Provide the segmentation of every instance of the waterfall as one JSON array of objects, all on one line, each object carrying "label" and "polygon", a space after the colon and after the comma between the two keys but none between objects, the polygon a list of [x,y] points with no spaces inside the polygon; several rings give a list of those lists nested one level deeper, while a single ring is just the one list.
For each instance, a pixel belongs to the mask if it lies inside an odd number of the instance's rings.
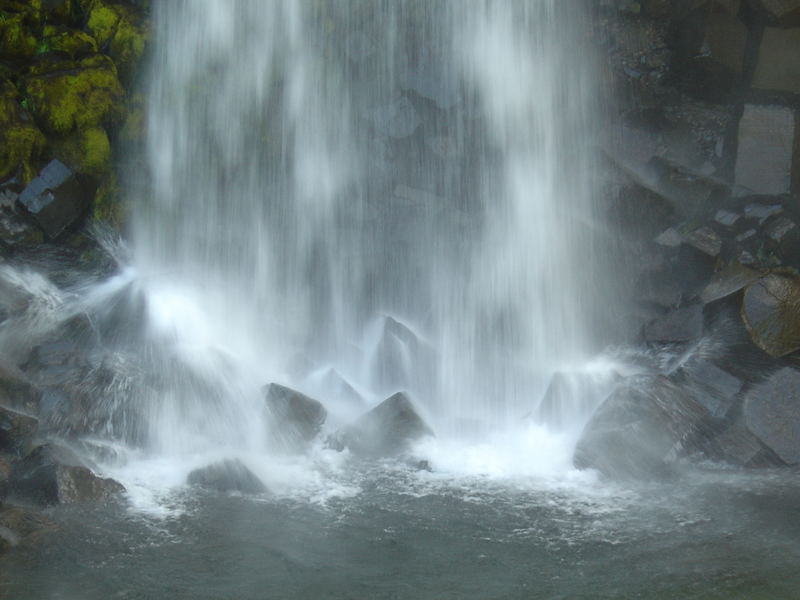
[{"label": "waterfall", "polygon": [[[129,266],[111,280],[90,288],[78,307],[105,323],[128,322],[127,335],[111,336],[125,368],[104,392],[105,434],[157,457],[270,452],[262,386],[275,381],[319,399],[330,412],[328,427],[341,426],[400,389],[407,392],[442,439],[492,439],[526,423],[573,440],[602,395],[608,372],[588,363],[603,345],[596,324],[607,317],[612,298],[602,263],[592,198],[597,182],[590,155],[599,110],[598,89],[586,44],[589,24],[578,4],[552,0],[458,0],[418,1],[179,0],[154,4],[154,45],[148,77],[147,183],[135,198]],[[555,451],[568,469],[570,446],[544,439],[538,461],[547,463]],[[537,443],[523,443],[536,454]]]}]

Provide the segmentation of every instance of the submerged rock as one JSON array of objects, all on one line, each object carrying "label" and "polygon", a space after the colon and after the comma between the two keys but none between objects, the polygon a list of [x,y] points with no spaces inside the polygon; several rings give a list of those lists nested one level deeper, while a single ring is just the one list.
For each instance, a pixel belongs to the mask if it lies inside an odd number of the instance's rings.
[{"label": "submerged rock", "polygon": [[800,349],[800,277],[786,273],[771,273],[746,288],[741,311],[742,317],[755,344],[773,357],[780,357]]},{"label": "submerged rock", "polygon": [[685,391],[664,377],[640,376],[615,391],[598,409],[584,428],[575,450],[573,461],[578,469],[593,468],[612,479],[649,479],[669,476],[673,471],[676,460],[682,456],[696,451],[712,433],[709,427],[709,413]]},{"label": "submerged rock", "polygon": [[339,449],[349,448],[354,454],[364,457],[375,458],[394,456],[399,455],[406,451],[411,443],[424,437],[434,435],[432,430],[419,415],[406,394],[398,392],[365,414],[351,425],[336,433],[329,441],[332,447]]},{"label": "submerged rock", "polygon": [[787,464],[800,464],[800,372],[790,367],[786,367],[777,371],[760,384],[754,386],[746,393],[743,411],[744,425],[783,460]]},{"label": "submerged rock", "polygon": [[0,509],[0,553],[21,543],[34,541],[42,535],[56,530],[55,524],[39,513],[29,509],[18,506],[2,505]]},{"label": "submerged rock", "polygon": [[271,442],[280,449],[292,452],[300,451],[308,445],[319,433],[327,418],[327,412],[321,403],[295,390],[278,384],[273,383],[263,388],[266,408],[269,414],[269,433]]},{"label": "submerged rock", "polygon": [[125,488],[113,479],[99,477],[83,464],[77,456],[66,448],[52,444],[46,444],[37,447],[23,459],[14,465],[9,481],[10,496],[43,505],[61,504],[92,501],[104,501],[123,492]]},{"label": "submerged rock", "polygon": [[239,459],[228,459],[194,470],[188,475],[187,483],[222,492],[237,492],[253,494],[259,494],[268,491],[265,486]]}]

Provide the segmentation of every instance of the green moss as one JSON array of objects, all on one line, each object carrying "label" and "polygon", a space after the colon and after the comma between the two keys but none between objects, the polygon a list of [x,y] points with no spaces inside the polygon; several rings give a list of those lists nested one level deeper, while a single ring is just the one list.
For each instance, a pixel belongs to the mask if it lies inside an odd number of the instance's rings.
[{"label": "green moss", "polygon": [[45,131],[57,134],[66,134],[76,129],[87,129],[121,117],[121,104],[124,97],[124,93],[117,77],[116,70],[110,59],[101,55],[94,55],[73,63],[73,69],[64,70],[62,65],[55,71],[35,73],[24,80],[24,90],[36,120]]},{"label": "green moss", "polygon": [[96,41],[89,35],[83,32],[72,29],[64,29],[47,26],[43,34],[44,38],[41,44],[46,45],[48,51],[54,51],[63,53],[74,59],[83,56],[97,53],[98,49]]},{"label": "green moss", "polygon": [[81,133],[79,144],[82,156],[81,161],[81,166],[83,171],[90,174],[95,174],[105,172],[110,169],[110,165],[111,149],[108,137],[104,129],[100,127],[94,127],[86,130]]},{"label": "green moss", "polygon": [[116,228],[120,228],[126,219],[126,207],[121,201],[121,192],[116,179],[113,174],[109,173],[101,182],[95,195],[92,217],[97,221],[101,221]]},{"label": "green moss", "polygon": [[87,23],[86,27],[101,48],[107,49],[107,53],[115,62],[123,78],[129,78],[143,54],[147,39],[147,28],[138,14],[125,5],[94,0],[89,6]]},{"label": "green moss", "polygon": [[27,58],[32,56],[36,53],[37,45],[37,40],[29,28],[26,15],[22,13],[15,14],[2,12],[2,19],[0,19],[0,53],[14,57],[20,57]]},{"label": "green moss", "polygon": [[23,170],[23,178],[28,181],[33,170],[31,163],[39,157],[45,145],[45,139],[42,133],[31,124],[20,122],[0,128],[0,178],[4,178],[21,166]]}]

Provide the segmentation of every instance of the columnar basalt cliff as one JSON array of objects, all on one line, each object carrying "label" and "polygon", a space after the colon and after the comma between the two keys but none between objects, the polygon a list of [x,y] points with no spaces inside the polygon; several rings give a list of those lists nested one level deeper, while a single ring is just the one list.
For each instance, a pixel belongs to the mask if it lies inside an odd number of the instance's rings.
[{"label": "columnar basalt cliff", "polygon": [[[598,40],[609,52],[608,81],[615,97],[616,121],[610,125],[603,152],[613,175],[607,191],[607,219],[616,233],[630,276],[631,313],[625,317],[627,339],[654,357],[650,369],[659,379],[634,380],[610,397],[589,425],[576,453],[576,465],[597,467],[612,475],[655,472],[682,456],[697,454],[749,466],[796,464],[800,438],[800,388],[796,385],[800,336],[800,209],[800,135],[797,112],[800,107],[800,2],[764,0],[604,2],[598,12]],[[647,438],[655,429],[667,437],[655,456]]]}]

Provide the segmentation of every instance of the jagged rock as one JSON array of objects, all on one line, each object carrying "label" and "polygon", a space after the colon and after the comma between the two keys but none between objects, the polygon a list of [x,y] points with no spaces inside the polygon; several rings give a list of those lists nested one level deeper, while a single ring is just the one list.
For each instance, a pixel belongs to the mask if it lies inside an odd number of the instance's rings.
[{"label": "jagged rock", "polygon": [[408,449],[409,444],[421,438],[434,435],[432,430],[418,414],[409,398],[403,392],[398,392],[368,412],[351,425],[336,433],[329,441],[330,445],[339,450],[349,448],[354,454],[364,457],[375,458],[392,456],[401,454]]},{"label": "jagged rock", "polygon": [[366,402],[359,392],[334,368],[329,368],[320,376],[313,377],[314,383],[320,390],[324,390],[323,398],[331,398],[339,402],[341,406],[348,410],[354,410],[363,411],[366,406]]},{"label": "jagged rock", "polygon": [[297,451],[301,450],[318,435],[327,417],[327,412],[321,403],[301,393],[284,386],[273,383],[263,388],[265,403],[269,418],[269,430],[270,440],[278,447],[287,451]]},{"label": "jagged rock", "polygon": [[14,452],[20,455],[31,441],[38,428],[38,419],[4,407],[0,406],[0,451]]},{"label": "jagged rock", "polygon": [[760,467],[779,466],[785,464],[752,433],[747,429],[741,421],[737,421],[716,437],[711,445],[712,453],[716,455],[716,458],[737,465],[748,467]]},{"label": "jagged rock", "polygon": [[719,235],[712,229],[708,227],[701,227],[688,234],[685,238],[685,242],[710,256],[715,257],[720,254],[722,247],[722,241]]},{"label": "jagged rock", "polygon": [[378,389],[396,389],[410,386],[414,382],[427,381],[430,376],[430,370],[433,363],[433,349],[406,325],[388,315],[383,317],[381,336],[375,348],[372,358],[372,369],[375,379],[375,384]]},{"label": "jagged rock", "polygon": [[750,193],[773,195],[786,194],[791,191],[793,154],[796,132],[794,111],[788,107],[746,105],[739,124],[738,137],[738,147],[735,171],[735,184]]},{"label": "jagged rock", "polygon": [[590,376],[580,373],[571,373],[555,372],[552,377],[536,412],[536,420],[556,431],[563,431],[570,423],[574,423],[576,418],[585,418],[595,406],[598,399],[598,385]]},{"label": "jagged rock", "polygon": [[700,338],[703,330],[703,307],[700,303],[670,311],[666,315],[647,324],[644,329],[644,339],[649,342],[671,343],[676,342],[689,342]]},{"label": "jagged rock", "polygon": [[711,434],[708,412],[682,389],[664,377],[640,376],[632,379],[606,399],[586,425],[577,444],[573,460],[575,466],[580,469],[593,468],[613,479],[649,479],[667,476],[673,472],[676,460],[682,456],[697,451]]},{"label": "jagged rock", "polygon": [[701,405],[706,408],[711,415],[716,418],[724,418],[733,405],[744,383],[738,378],[710,362],[703,360],[693,361],[684,368],[684,373],[687,377],[689,390],[695,400]]},{"label": "jagged rock", "polygon": [[742,215],[738,213],[731,212],[723,209],[719,209],[714,216],[714,220],[718,223],[727,227],[732,227],[741,219]]},{"label": "jagged rock", "polygon": [[9,246],[28,245],[41,243],[44,239],[42,233],[35,225],[30,218],[17,208],[16,204],[19,194],[8,190],[1,190],[0,195],[0,242]]},{"label": "jagged rock", "polygon": [[782,26],[796,26],[800,25],[800,0],[759,0],[761,4],[775,24]]},{"label": "jagged rock", "polygon": [[[751,203],[745,206],[745,218],[750,219],[757,220],[760,226],[768,219],[773,216],[781,214],[783,211],[783,207],[779,204],[767,205],[759,203]],[[737,240],[741,241],[742,237],[737,237]],[[755,230],[749,230],[755,235]]]},{"label": "jagged rock", "polygon": [[239,459],[227,459],[192,471],[188,476],[187,483],[200,486],[222,492],[237,492],[253,494],[259,494],[268,491],[262,481],[256,477]]},{"label": "jagged rock", "polygon": [[800,93],[800,29],[788,29],[767,27],[763,32],[756,69],[754,74],[753,83],[754,88],[773,91],[787,92],[796,94]]},{"label": "jagged rock", "polygon": [[774,373],[763,382],[754,386],[746,393],[743,411],[744,422],[748,429],[787,464],[800,464],[800,372],[790,367],[785,367]]},{"label": "jagged rock", "polygon": [[769,223],[764,229],[765,234],[776,242],[780,243],[796,228],[796,224],[786,217],[781,216]]},{"label": "jagged rock", "polygon": [[786,273],[772,273],[746,287],[741,312],[743,319],[754,342],[767,353],[774,357],[780,357],[800,349],[800,277]]},{"label": "jagged rock", "polygon": [[761,277],[761,273],[748,267],[744,266],[737,262],[732,262],[719,272],[715,273],[711,280],[701,293],[701,300],[705,303],[710,303],[728,296],[741,290]]},{"label": "jagged rock", "polygon": [[88,468],[70,451],[66,448],[52,444],[45,444],[36,448],[14,466],[9,480],[10,496],[45,505],[106,500],[123,492],[125,488],[114,479],[98,477]]},{"label": "jagged rock", "polygon": [[49,238],[54,239],[88,210],[93,194],[92,186],[81,179],[71,170],[58,160],[52,160],[19,196],[18,202],[33,218]]},{"label": "jagged rock", "polygon": [[25,377],[23,373],[8,368],[4,368],[0,364],[0,405],[10,408],[19,412],[26,413],[35,414],[38,408],[39,400],[41,396],[41,391],[32,385]]},{"label": "jagged rock", "polygon": [[748,34],[747,28],[728,7],[712,2],[697,8],[679,23],[675,47],[679,66],[691,83],[691,89],[701,95],[728,91],[740,80],[743,70]]},{"label": "jagged rock", "polygon": [[148,27],[145,21],[136,10],[122,2],[113,2],[105,1],[93,3],[89,9],[86,27],[101,48],[105,48],[107,53],[113,60],[123,78],[128,79],[132,76],[144,52],[147,40]]}]

